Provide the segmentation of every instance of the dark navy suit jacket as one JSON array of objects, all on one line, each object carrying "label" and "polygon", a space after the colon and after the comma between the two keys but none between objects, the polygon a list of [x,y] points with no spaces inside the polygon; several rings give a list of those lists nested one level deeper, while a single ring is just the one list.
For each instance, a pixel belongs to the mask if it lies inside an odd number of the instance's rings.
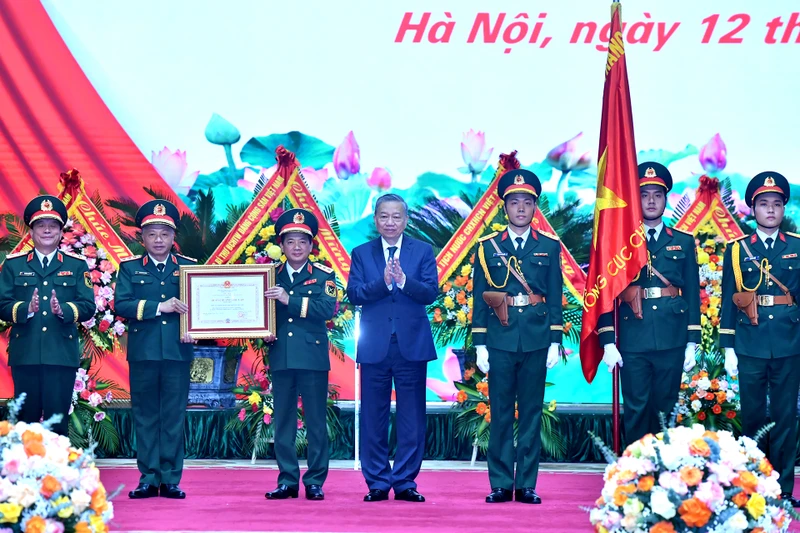
[{"label": "dark navy suit jacket", "polygon": [[437,358],[434,346],[426,306],[433,303],[438,293],[438,279],[436,263],[432,247],[428,244],[404,235],[398,259],[407,278],[402,289],[389,290],[384,281],[383,274],[386,264],[381,239],[376,239],[354,248],[351,258],[351,267],[347,290],[348,298],[352,304],[362,306],[357,355],[357,363],[378,363],[386,357],[391,339],[393,322],[400,351],[403,358],[410,361],[431,361]]}]

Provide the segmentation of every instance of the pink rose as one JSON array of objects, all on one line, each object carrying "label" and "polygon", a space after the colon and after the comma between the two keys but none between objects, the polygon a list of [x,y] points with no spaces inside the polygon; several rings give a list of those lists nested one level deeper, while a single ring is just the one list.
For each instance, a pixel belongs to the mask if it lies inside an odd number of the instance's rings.
[{"label": "pink rose", "polygon": [[370,176],[367,180],[367,185],[375,189],[382,190],[388,190],[391,186],[391,175],[387,170],[381,167],[376,167],[372,172]]},{"label": "pink rose", "polygon": [[187,167],[186,152],[179,150],[172,152],[166,146],[157,154],[151,151],[151,162],[164,181],[175,191],[184,195],[188,193],[199,175],[199,171],[191,172],[187,172]]},{"label": "pink rose", "polygon": [[341,144],[336,149],[334,153],[333,160],[334,170],[339,178],[345,180],[359,173],[360,169],[360,149],[352,131],[350,131]]}]

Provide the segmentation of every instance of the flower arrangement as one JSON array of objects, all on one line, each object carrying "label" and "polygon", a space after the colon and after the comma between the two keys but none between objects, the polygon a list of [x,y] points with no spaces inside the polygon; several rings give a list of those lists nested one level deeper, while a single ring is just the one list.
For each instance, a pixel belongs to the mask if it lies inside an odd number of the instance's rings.
[{"label": "flower arrangement", "polygon": [[[700,424],[689,427],[668,428],[657,435],[649,434],[629,446],[619,458],[593,434],[595,441],[601,448],[610,464],[606,467],[602,492],[590,514],[590,520],[596,531],[603,533],[646,531],[653,533],[677,533],[701,531],[766,533],[787,531],[793,515],[790,505],[780,499],[779,476],[757,445],[757,441],[746,437],[735,438],[729,431],[709,431]],[[756,438],[767,433],[763,429]]]},{"label": "flower arrangement", "polygon": [[29,424],[15,421],[20,406],[24,399],[23,395],[11,403],[9,420],[0,422],[0,454],[2,466],[2,477],[0,481],[0,524],[3,532],[48,533],[74,532],[79,533],[107,533],[109,521],[113,518],[113,506],[108,500],[91,450],[82,450],[70,446],[69,439],[51,432],[48,428],[50,422]]},{"label": "flower arrangement", "polygon": [[112,263],[108,261],[106,252],[97,242],[95,237],[86,231],[81,224],[70,218],[65,226],[60,247],[62,251],[80,254],[85,257],[93,287],[96,309],[95,316],[89,320],[81,323],[82,329],[100,351],[107,352],[112,351],[122,335],[126,332],[127,328],[125,321],[114,314],[114,289],[116,278],[116,269]]},{"label": "flower arrangement", "polygon": [[475,256],[474,251],[465,262],[455,271],[457,275],[451,276],[446,282],[441,285],[441,290],[434,303],[427,307],[431,318],[434,334],[434,340],[441,346],[451,343],[462,341],[466,338],[472,321],[473,307],[473,280]]},{"label": "flower arrangement", "polygon": [[700,424],[712,430],[722,429],[737,433],[741,431],[741,422],[738,416],[740,406],[738,378],[735,376],[727,377],[724,372],[722,357],[711,361],[710,370],[704,369],[690,376],[684,373],[680,391],[676,421],[687,425]]},{"label": "flower arrangement", "polygon": [[718,346],[721,302],[722,298],[722,277],[723,259],[726,246],[724,239],[718,235],[711,225],[707,224],[702,229],[695,240],[697,248],[697,259],[700,271],[701,323],[701,352],[706,354],[714,352]]},{"label": "flower arrangement", "polygon": [[[470,365],[465,371],[462,382],[453,382],[458,390],[456,401],[453,406],[459,412],[456,419],[456,437],[470,439],[484,454],[487,450],[489,441],[491,417],[491,405],[489,397],[488,375]],[[556,401],[552,400],[548,403],[544,404],[542,412],[541,433],[542,447],[550,455],[555,458],[562,458],[566,452],[566,444],[557,427],[558,417],[556,413]],[[518,431],[517,417],[519,413],[515,410],[514,438],[516,442]],[[551,387],[552,383],[547,382],[545,387]]]},{"label": "flower arrangement", "polygon": [[[272,383],[269,377],[269,369],[265,368],[258,372],[249,374],[243,377],[243,384],[233,389],[234,393],[240,398],[237,402],[238,414],[226,423],[226,430],[239,431],[245,431],[253,442],[256,454],[261,455],[266,455],[268,443],[274,440],[274,427],[273,423],[274,403],[272,389]],[[335,405],[339,395],[337,385],[330,384],[328,394],[328,400],[327,421],[329,438],[334,439],[343,431],[335,409]],[[299,454],[307,445],[306,432],[302,399],[297,402],[297,433],[296,446]]]},{"label": "flower arrangement", "polygon": [[115,383],[99,379],[96,373],[92,375],[89,374],[91,359],[83,358],[77,371],[72,396],[72,401],[68,414],[70,418],[69,432],[70,440],[74,446],[82,448],[89,447],[96,442],[101,449],[108,453],[115,453],[119,446],[119,436],[111,420],[103,409],[113,401],[112,391],[119,389]]}]

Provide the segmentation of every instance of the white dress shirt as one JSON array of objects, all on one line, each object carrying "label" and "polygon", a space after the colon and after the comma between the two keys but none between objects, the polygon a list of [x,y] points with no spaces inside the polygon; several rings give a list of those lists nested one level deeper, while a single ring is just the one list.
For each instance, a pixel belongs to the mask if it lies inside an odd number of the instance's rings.
[{"label": "white dress shirt", "polygon": [[287,261],[286,265],[287,273],[289,274],[290,278],[291,281],[294,282],[294,276],[305,268],[307,263],[304,263],[300,268],[295,270]]},{"label": "white dress shirt", "polygon": [[779,237],[779,232],[777,228],[773,233],[774,234],[769,235],[757,228],[756,232],[758,236],[764,245],[768,250],[772,248],[766,243],[766,238],[772,238],[773,242],[772,243],[773,248],[776,242]]},{"label": "white dress shirt", "polygon": [[[512,240],[516,249],[524,249],[528,238],[531,234],[531,229],[529,225],[525,231],[522,235],[517,235],[513,230],[509,229],[509,236]],[[522,243],[518,245],[516,238],[522,238]]]},{"label": "white dress shirt", "polygon": [[48,261],[48,266],[51,264],[57,250],[55,250],[50,253],[46,255],[42,254],[38,249],[35,249],[35,252],[38,259],[40,263],[43,267],[44,269],[43,263],[43,259],[46,257]]},{"label": "white dress shirt", "polygon": [[662,231],[664,227],[664,223],[662,221],[658,226],[652,227],[652,228],[648,226],[645,231],[646,237],[649,242],[650,235],[649,233],[650,229],[655,229],[655,235],[653,236],[656,241],[658,240]]}]

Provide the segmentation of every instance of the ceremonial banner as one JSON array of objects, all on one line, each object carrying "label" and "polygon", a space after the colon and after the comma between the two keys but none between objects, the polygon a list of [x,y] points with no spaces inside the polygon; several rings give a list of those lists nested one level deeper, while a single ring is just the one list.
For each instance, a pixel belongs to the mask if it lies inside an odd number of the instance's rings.
[{"label": "ceremonial banner", "polygon": [[718,179],[705,176],[701,176],[700,183],[695,199],[675,225],[675,228],[696,235],[705,223],[709,222],[728,243],[745,235],[724,204],[720,195]]},{"label": "ceremonial banner", "polygon": [[596,199],[587,286],[584,291],[580,352],[583,374],[589,383],[593,380],[603,356],[595,331],[600,315],[614,310],[614,300],[631,282],[647,262],[646,238],[644,234],[632,114],[619,2],[614,2],[611,7],[610,39],[607,58],[599,149]]}]

